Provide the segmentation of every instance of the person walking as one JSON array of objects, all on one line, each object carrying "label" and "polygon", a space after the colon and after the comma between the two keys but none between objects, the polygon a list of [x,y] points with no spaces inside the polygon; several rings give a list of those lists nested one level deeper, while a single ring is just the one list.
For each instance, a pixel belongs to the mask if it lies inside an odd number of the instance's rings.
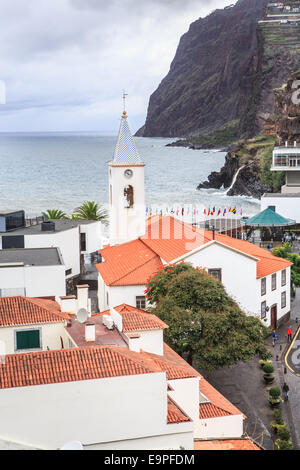
[{"label": "person walking", "polygon": [[288,400],[289,388],[288,384],[285,381],[284,384],[282,388],[282,389],[284,393],[284,400],[286,401]]},{"label": "person walking", "polygon": [[275,344],[278,339],[277,335],[276,334],[275,329],[272,334],[272,343],[274,348],[275,346]]},{"label": "person walking", "polygon": [[290,326],[287,330],[287,334],[288,342],[290,343],[292,340],[292,335],[293,335],[291,327]]}]

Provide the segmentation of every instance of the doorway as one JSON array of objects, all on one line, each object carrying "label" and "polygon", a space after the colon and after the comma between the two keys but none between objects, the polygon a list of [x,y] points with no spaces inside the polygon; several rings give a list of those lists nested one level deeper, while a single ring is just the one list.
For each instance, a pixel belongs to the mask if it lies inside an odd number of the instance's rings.
[{"label": "doorway", "polygon": [[277,305],[273,305],[271,308],[271,326],[272,330],[276,330],[277,326]]}]

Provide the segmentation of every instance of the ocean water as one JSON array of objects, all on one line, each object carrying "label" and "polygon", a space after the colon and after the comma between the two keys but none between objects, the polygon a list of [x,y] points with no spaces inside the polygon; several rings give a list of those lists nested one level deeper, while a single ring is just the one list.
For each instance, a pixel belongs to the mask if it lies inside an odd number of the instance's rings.
[{"label": "ocean water", "polygon": [[[94,200],[102,204],[108,204],[108,171],[106,162],[112,159],[117,136],[98,133],[24,133],[12,134],[0,133],[0,209],[24,209],[29,217],[38,215],[45,210],[55,208],[71,213],[73,209],[86,200]],[[145,175],[146,199],[148,206],[174,208],[191,204],[204,207],[228,208],[234,206],[243,211],[243,215],[253,215],[259,211],[259,201],[245,197],[228,197],[225,190],[196,190],[197,185],[206,179],[210,172],[219,170],[225,162],[225,152],[194,150],[165,146],[173,139],[157,138],[136,138],[136,143],[142,159],[146,162]]]}]

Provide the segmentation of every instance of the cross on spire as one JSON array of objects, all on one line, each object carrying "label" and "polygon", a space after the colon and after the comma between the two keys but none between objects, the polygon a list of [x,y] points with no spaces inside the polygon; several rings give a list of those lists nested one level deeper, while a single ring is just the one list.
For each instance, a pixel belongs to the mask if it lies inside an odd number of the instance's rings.
[{"label": "cross on spire", "polygon": [[128,95],[125,91],[124,89],[123,91],[123,98],[122,96],[123,100],[123,111],[126,112],[126,98]]}]

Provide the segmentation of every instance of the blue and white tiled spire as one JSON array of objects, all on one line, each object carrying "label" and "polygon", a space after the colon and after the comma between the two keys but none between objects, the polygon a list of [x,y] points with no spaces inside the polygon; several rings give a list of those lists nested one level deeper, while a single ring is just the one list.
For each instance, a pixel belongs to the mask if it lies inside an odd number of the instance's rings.
[{"label": "blue and white tiled spire", "polygon": [[138,163],[142,162],[140,156],[136,147],[133,135],[129,126],[127,113],[124,111],[121,119],[121,123],[113,161],[115,163]]}]

